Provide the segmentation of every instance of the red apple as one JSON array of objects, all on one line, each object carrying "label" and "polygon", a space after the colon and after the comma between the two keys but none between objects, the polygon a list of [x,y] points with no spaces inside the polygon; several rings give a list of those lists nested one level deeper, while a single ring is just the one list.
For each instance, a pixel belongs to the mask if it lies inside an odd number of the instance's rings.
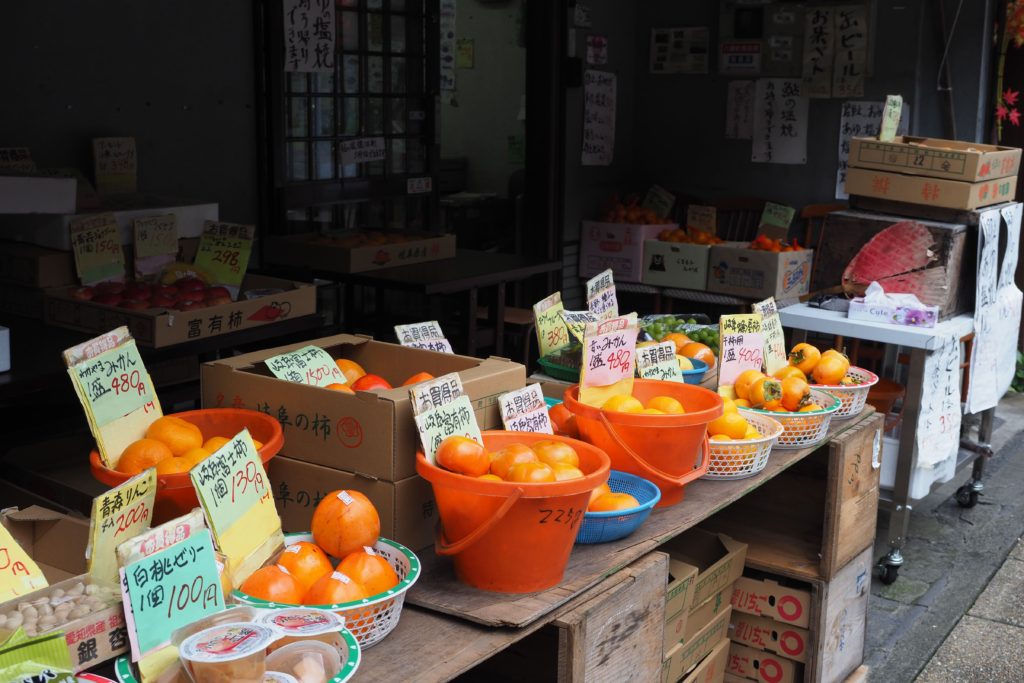
[{"label": "red apple", "polygon": [[122,300],[118,306],[125,309],[138,310],[145,310],[151,307],[150,302],[143,300],[131,299],[129,300]]},{"label": "red apple", "polygon": [[215,297],[226,297],[230,300],[231,295],[229,290],[227,288],[220,286],[212,286],[206,290],[205,297],[208,300]]},{"label": "red apple", "polygon": [[206,306],[215,306],[232,303],[232,299],[228,296],[212,296],[214,297],[207,296],[204,301]]},{"label": "red apple", "polygon": [[204,308],[208,305],[205,302],[196,300],[182,300],[177,302],[176,309],[180,311],[188,311]]},{"label": "red apple", "polygon": [[153,287],[153,296],[162,295],[174,297],[177,293],[177,287],[170,285],[160,284]]},{"label": "red apple", "polygon": [[103,282],[96,284],[95,289],[97,294],[108,294],[119,295],[123,293],[125,288],[124,283],[108,281],[110,282]]},{"label": "red apple", "polygon": [[92,300],[93,302],[105,305],[116,306],[120,304],[123,298],[120,294],[101,293],[96,295]]},{"label": "red apple", "polygon": [[82,287],[74,287],[69,289],[68,294],[70,297],[74,299],[87,301],[93,299],[95,292],[93,288],[88,286],[84,286]]},{"label": "red apple", "polygon": [[197,278],[181,278],[175,282],[175,285],[180,292],[196,292],[205,290],[207,286],[203,281]]},{"label": "red apple", "polygon": [[150,306],[155,308],[158,307],[169,308],[174,307],[177,302],[175,297],[158,294],[150,298]]},{"label": "red apple", "polygon": [[152,294],[152,289],[149,284],[142,282],[135,282],[126,285],[123,294],[126,298],[134,300],[148,300]]}]

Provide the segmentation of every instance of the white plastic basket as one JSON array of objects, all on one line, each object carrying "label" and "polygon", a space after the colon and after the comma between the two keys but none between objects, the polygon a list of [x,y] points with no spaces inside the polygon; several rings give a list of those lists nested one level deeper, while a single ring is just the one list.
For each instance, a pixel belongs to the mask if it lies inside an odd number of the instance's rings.
[{"label": "white plastic basket", "polygon": [[710,458],[708,470],[703,479],[737,479],[751,476],[763,470],[767,464],[771,450],[784,430],[782,424],[772,417],[748,412],[742,416],[761,434],[761,438],[729,441],[720,441],[710,440]]},{"label": "white plastic basket", "polygon": [[841,406],[834,416],[837,419],[851,418],[859,414],[863,410],[871,387],[875,385],[879,379],[877,375],[865,369],[854,366],[850,366],[847,374],[853,378],[856,384],[848,385],[827,385],[811,384],[812,388],[821,390],[831,394],[840,400]]},{"label": "white plastic basket", "polygon": [[815,445],[826,438],[831,419],[840,407],[840,400],[827,392],[817,389],[810,389],[811,401],[820,406],[826,406],[821,410],[803,412],[776,412],[752,408],[740,407],[739,409],[745,416],[753,414],[771,417],[783,425],[783,431],[774,448],[785,449],[800,449]]},{"label": "white plastic basket", "polygon": [[[406,592],[418,579],[421,569],[420,561],[411,550],[392,540],[380,538],[374,546],[375,550],[391,564],[399,578],[399,582],[394,588],[358,601],[327,605],[305,605],[332,611],[344,618],[346,627],[355,636],[363,650],[377,644],[396,627],[399,621]],[[266,601],[248,595],[236,589],[232,594],[233,599],[238,603],[260,608],[276,608],[298,606]],[[300,541],[314,542],[310,533],[286,534],[285,545],[291,545]]]}]

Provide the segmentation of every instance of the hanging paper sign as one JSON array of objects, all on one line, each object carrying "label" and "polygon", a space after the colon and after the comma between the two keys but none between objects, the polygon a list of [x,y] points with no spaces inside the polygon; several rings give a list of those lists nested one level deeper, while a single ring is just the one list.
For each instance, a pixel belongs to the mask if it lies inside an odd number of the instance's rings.
[{"label": "hanging paper sign", "polygon": [[254,226],[210,221],[206,221],[201,234],[194,265],[210,279],[211,284],[223,285],[231,291],[232,298],[237,298],[238,291],[246,272],[251,254],[255,230]]},{"label": "hanging paper sign", "polygon": [[69,224],[70,238],[77,274],[84,285],[90,285],[109,280],[123,281],[125,274],[125,260],[120,238],[120,231],[113,214],[107,213],[72,219]]},{"label": "hanging paper sign", "polygon": [[[217,547],[229,558],[233,583],[242,580],[272,554],[274,548],[267,548],[267,540],[281,535],[281,522],[276,510],[265,470],[248,430],[244,429],[230,441],[190,470],[190,477],[213,532]],[[266,549],[266,557],[254,557],[254,553],[262,547]]]},{"label": "hanging paper sign", "polygon": [[118,581],[118,564],[116,550],[121,543],[132,538],[149,528],[152,519],[157,485],[155,468],[149,469],[93,499],[90,521],[90,539],[87,552],[89,576],[95,582],[114,586]]},{"label": "hanging paper sign", "polygon": [[94,165],[96,186],[100,194],[124,194],[137,192],[137,169],[136,140],[131,137],[116,137],[112,138],[93,138]]},{"label": "hanging paper sign", "polygon": [[748,369],[763,369],[763,355],[762,316],[757,313],[720,316],[720,327],[719,386],[732,386],[739,374]]},{"label": "hanging paper sign", "polygon": [[917,422],[916,435],[919,465],[928,468],[955,456],[959,450],[961,414],[960,379],[960,341],[956,334],[942,340],[941,345],[926,357],[922,381],[921,404]]},{"label": "hanging paper sign", "polygon": [[682,373],[674,342],[670,341],[660,343],[636,347],[636,359],[638,376],[645,379],[652,379],[681,382],[685,381]]},{"label": "hanging paper sign", "polygon": [[997,303],[998,285],[998,252],[1001,215],[999,209],[990,209],[981,213],[979,220],[977,270],[974,321],[974,339],[971,358],[967,408],[970,413],[976,413],[995,407],[999,397],[997,392],[999,353],[999,342],[997,338],[999,327]]},{"label": "hanging paper sign", "polygon": [[559,314],[565,324],[568,331],[573,338],[582,343],[584,336],[586,325],[600,321],[597,315],[589,311],[574,311],[560,310]]},{"label": "hanging paper sign", "polygon": [[618,307],[613,277],[613,272],[610,268],[587,280],[587,295],[588,309],[600,319],[604,320],[618,316]]},{"label": "hanging paper sign", "polygon": [[131,607],[133,628],[128,628],[133,660],[139,660],[146,654],[168,643],[173,632],[179,628],[225,608],[210,532],[202,531],[155,554],[123,568],[121,587],[125,603]]},{"label": "hanging paper sign", "polygon": [[40,569],[32,559],[14,539],[6,528],[0,525],[0,604],[35,591],[48,585],[46,578]]},{"label": "hanging paper sign", "polygon": [[438,448],[444,440],[451,436],[459,435],[464,436],[482,444],[482,436],[469,397],[463,394],[448,403],[421,413],[414,417],[426,458],[431,464],[435,464],[435,455]]},{"label": "hanging paper sign", "polygon": [[347,380],[332,357],[324,350],[314,345],[309,345],[302,348],[266,359],[265,363],[270,371],[277,378],[296,383],[321,387],[325,387],[331,384],[346,384]]},{"label": "hanging paper sign", "polygon": [[560,292],[555,292],[533,306],[536,333],[538,341],[539,355],[542,357],[550,355],[570,345],[568,326],[560,315],[564,308]]},{"label": "hanging paper sign", "polygon": [[635,370],[636,339],[639,330],[636,324],[636,314],[632,313],[627,316],[614,318],[587,326],[583,344],[583,359],[580,378],[580,401],[588,405],[602,405],[610,396],[631,394]]},{"label": "hanging paper sign", "polygon": [[335,3],[330,0],[284,0],[283,8],[284,72],[321,72],[332,73],[335,65],[336,22]]},{"label": "hanging paper sign", "polygon": [[524,388],[504,394],[499,397],[499,406],[501,418],[506,431],[515,431],[554,434],[543,393],[539,384],[531,384]]},{"label": "hanging paper sign", "polygon": [[403,325],[398,325],[394,327],[397,338],[402,346],[446,353],[454,353],[450,343],[446,338],[437,321],[426,322]]},{"label": "hanging paper sign", "polygon": [[753,312],[762,315],[761,331],[765,348],[763,353],[766,371],[769,375],[773,375],[776,371],[788,365],[788,359],[785,347],[784,335],[776,303],[772,296],[763,301],[752,304]]},{"label": "hanging paper sign", "polygon": [[1018,257],[1022,211],[1022,205],[1017,202],[1000,210],[1007,229],[1007,237],[998,286],[996,319],[1002,331],[997,337],[999,343],[998,382],[997,393],[1001,398],[1009,388],[1016,372],[1017,345],[1020,326],[1022,301],[1024,297],[1014,281]]},{"label": "hanging paper sign", "polygon": [[903,104],[902,96],[898,95],[888,95],[884,107],[878,139],[883,142],[892,142],[894,139],[900,124]]}]

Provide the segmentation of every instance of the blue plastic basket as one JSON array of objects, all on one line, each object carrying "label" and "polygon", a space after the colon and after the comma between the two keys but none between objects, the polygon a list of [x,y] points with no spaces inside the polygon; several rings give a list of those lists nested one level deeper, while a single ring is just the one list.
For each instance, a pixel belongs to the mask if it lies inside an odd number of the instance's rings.
[{"label": "blue plastic basket", "polygon": [[563,400],[558,398],[554,398],[545,396],[545,402],[548,409],[549,409],[563,402]]},{"label": "blue plastic basket", "polygon": [[655,505],[660,501],[661,493],[658,487],[651,482],[638,476],[620,471],[612,470],[609,477],[608,484],[612,492],[621,492],[630,494],[638,500],[641,505],[628,511],[586,512],[575,543],[590,544],[609,542],[623,538],[633,533],[647,519]]},{"label": "blue plastic basket", "polygon": [[694,385],[699,384],[703,381],[705,374],[708,369],[708,364],[696,358],[690,360],[693,366],[693,370],[681,370],[685,383]]}]

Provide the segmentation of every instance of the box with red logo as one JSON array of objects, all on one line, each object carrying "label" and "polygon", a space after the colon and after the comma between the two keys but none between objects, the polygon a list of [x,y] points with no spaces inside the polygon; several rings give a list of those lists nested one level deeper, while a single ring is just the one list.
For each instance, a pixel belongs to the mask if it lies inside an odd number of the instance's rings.
[{"label": "box with red logo", "polygon": [[770,579],[759,580],[742,576],[734,584],[731,602],[734,609],[740,612],[757,616],[763,616],[790,625],[806,628],[810,623],[811,593],[807,591],[788,588]]},{"label": "box with red logo", "polygon": [[886,199],[922,205],[952,209],[974,209],[1014,200],[1017,184],[1016,176],[971,182],[963,182],[923,176],[908,175],[878,170],[852,167],[848,169],[845,188],[848,194],[853,195]]},{"label": "box with red logo", "polygon": [[795,683],[800,677],[802,667],[795,662],[768,652],[764,652],[733,642],[730,647],[727,669],[727,673],[744,679],[766,683]]},{"label": "box with red logo", "polygon": [[779,300],[793,299],[808,293],[814,250],[808,249],[778,252],[749,249],[748,243],[729,242],[712,246],[708,261],[707,291],[755,299],[773,297]]},{"label": "box with red logo", "polygon": [[583,221],[581,227],[579,273],[580,278],[589,278],[609,268],[613,271],[615,280],[622,282],[641,282],[645,270],[644,253],[644,241],[656,239],[660,232],[677,228],[678,224],[643,224],[613,223],[594,221]]},{"label": "box with red logo", "polygon": [[768,618],[750,615],[733,610],[730,628],[730,637],[733,641],[756,649],[768,651],[799,662],[807,662],[810,634],[808,630],[788,625]]},{"label": "box with red logo", "polygon": [[849,164],[850,168],[864,168],[967,182],[974,182],[1016,176],[1020,168],[1021,152],[1020,148],[983,144],[975,142],[904,136],[898,136],[891,141],[884,142],[874,138],[853,137],[850,142]]},{"label": "box with red logo", "polygon": [[294,235],[267,235],[264,257],[268,263],[293,266],[322,271],[342,273],[355,273],[452,258],[456,255],[456,235],[425,233],[346,232],[334,234],[306,233]]}]

